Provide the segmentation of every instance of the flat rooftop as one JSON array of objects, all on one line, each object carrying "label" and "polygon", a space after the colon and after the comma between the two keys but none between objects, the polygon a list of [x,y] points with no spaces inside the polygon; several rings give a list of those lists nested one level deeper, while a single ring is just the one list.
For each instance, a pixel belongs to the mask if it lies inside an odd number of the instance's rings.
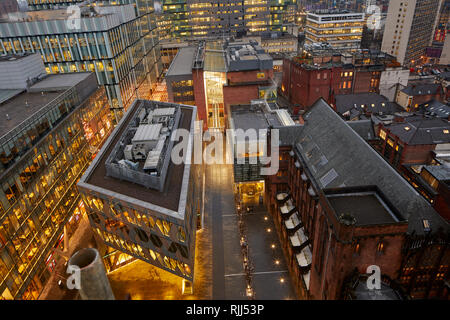
[{"label": "flat rooftop", "polygon": [[259,107],[253,107],[250,105],[230,105],[231,117],[234,125],[234,129],[240,129],[244,130],[253,129],[257,130],[262,129],[267,129],[271,124],[274,126],[281,126],[281,124],[277,117],[276,113],[266,113]]},{"label": "flat rooftop", "polygon": [[356,225],[363,225],[386,224],[398,222],[386,205],[376,193],[362,192],[364,193],[335,194],[326,196],[328,200],[334,209],[338,218],[342,214],[349,214],[356,219]]},{"label": "flat rooftop", "polygon": [[445,165],[430,165],[424,166],[424,169],[428,171],[433,177],[440,181],[443,181],[450,180],[450,166],[443,164]]},{"label": "flat rooftop", "polygon": [[[0,105],[0,137],[6,134],[17,126],[40,110],[50,102],[62,94],[61,90],[56,92],[47,92],[43,95],[40,93],[35,92],[35,93],[26,92],[19,94]],[[7,120],[7,115],[9,116],[9,120]]]},{"label": "flat rooftop", "polygon": [[87,78],[91,73],[89,72],[76,72],[72,73],[68,73],[56,74],[49,75],[43,79],[36,83],[30,87],[29,91],[36,91],[36,92],[41,90],[45,91],[49,91],[54,89],[59,91],[66,90],[76,85]]},{"label": "flat rooftop", "polygon": [[251,100],[251,104],[241,105],[231,105],[230,108],[231,115],[230,120],[230,126],[234,129],[240,129],[245,130],[252,129],[256,130],[270,128],[268,127],[277,128],[297,125],[287,110],[279,107],[276,103],[270,102],[269,103],[261,99]]},{"label": "flat rooftop", "polygon": [[28,53],[18,54],[9,54],[5,56],[0,56],[0,62],[7,61],[11,61],[18,60],[31,55],[35,53],[30,53],[26,52]]},{"label": "flat rooftop", "polygon": [[[0,104],[0,137],[5,135],[21,123],[34,115],[49,103],[65,92],[68,89],[75,86],[79,83],[87,78],[91,73],[88,72],[84,73],[74,73],[50,75],[30,87],[28,92],[21,90],[0,90],[0,96],[5,97],[4,102]],[[10,120],[7,120],[7,114]]]},{"label": "flat rooftop", "polygon": [[170,66],[166,74],[166,77],[175,76],[188,75],[192,75],[192,66],[195,55],[197,51],[197,47],[185,47],[179,50],[176,56]]},{"label": "flat rooftop", "polygon": [[[139,99],[130,108],[127,115],[125,115],[122,121],[112,134],[109,139],[105,144],[94,163],[92,169],[88,169],[87,175],[85,182],[88,184],[99,187],[108,191],[124,195],[151,204],[174,211],[178,211],[181,193],[183,185],[183,176],[185,163],[175,164],[171,160],[169,165],[163,191],[161,192],[155,189],[151,189],[131,182],[107,176],[106,167],[105,163],[107,159],[120,139],[139,108]],[[193,119],[194,107],[181,105],[181,118],[178,127],[190,131]],[[174,105],[169,103],[156,102],[162,105]]]},{"label": "flat rooftop", "polygon": [[263,50],[256,42],[251,41],[249,42],[230,42],[227,46],[225,50],[226,62],[227,67],[227,71],[234,71],[257,70],[263,70],[272,69],[273,65],[273,61],[272,57]]}]

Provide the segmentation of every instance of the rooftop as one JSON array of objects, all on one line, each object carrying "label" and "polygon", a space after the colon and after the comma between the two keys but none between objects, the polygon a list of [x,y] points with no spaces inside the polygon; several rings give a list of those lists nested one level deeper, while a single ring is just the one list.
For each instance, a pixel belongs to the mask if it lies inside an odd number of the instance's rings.
[{"label": "rooftop", "polygon": [[1,56],[0,57],[0,62],[6,61],[10,61],[19,60],[23,58],[31,55],[35,53],[30,53],[26,52],[28,53],[18,54],[12,54]]},{"label": "rooftop", "polygon": [[403,108],[394,102],[390,102],[387,98],[379,94],[375,93],[357,93],[359,94],[337,95],[335,96],[336,102],[335,100],[336,109],[339,114],[345,118],[350,120],[361,115],[366,113],[383,114],[392,114],[403,111]]},{"label": "rooftop", "polygon": [[70,73],[54,75],[49,75],[29,88],[29,92],[22,90],[0,90],[0,96],[3,96],[0,106],[0,138],[15,128],[24,121],[32,117],[51,102],[64,93],[68,89],[77,85],[93,73],[87,72],[85,73]]},{"label": "rooftop", "polygon": [[450,116],[450,105],[445,104],[439,101],[433,99],[433,100],[430,101],[423,104],[419,106],[420,109],[427,114],[433,115],[440,118],[447,118],[447,120]]},{"label": "rooftop", "polygon": [[253,129],[257,130],[262,129],[268,129],[269,127],[276,128],[291,126],[297,125],[295,123],[286,109],[282,109],[275,103],[267,103],[263,100],[252,100],[250,105],[231,105],[230,108],[231,113],[230,122],[230,127],[233,129],[240,129],[244,130]]},{"label": "rooftop", "polygon": [[59,90],[57,91],[69,89],[82,81],[88,77],[92,73],[88,72],[75,72],[73,73],[69,73],[53,74],[49,75],[33,85],[29,89],[29,91],[33,92],[48,91]]},{"label": "rooftop", "polygon": [[347,124],[357,133],[365,140],[368,141],[376,139],[376,137],[373,124],[371,120],[358,120],[354,121],[347,121]]},{"label": "rooftop", "polygon": [[191,46],[189,47],[184,47],[180,49],[171,64],[167,72],[166,77],[174,76],[187,75],[192,75],[192,66],[195,55],[197,52],[197,47]]},{"label": "rooftop", "polygon": [[[165,168],[166,174],[160,191],[157,187],[147,187],[130,181],[124,178],[120,179],[108,174],[108,162],[117,163],[119,158],[125,158],[125,147],[128,142],[124,140],[133,137],[133,130],[136,126],[137,119],[146,119],[150,109],[161,108],[165,109],[176,108],[175,114],[180,117],[178,122],[174,122],[173,129],[182,128],[192,132],[196,115],[196,107],[162,102],[139,100],[135,101],[108,139],[80,181],[82,186],[105,193],[109,193],[117,199],[123,198],[128,202],[132,201],[143,205],[150,206],[155,210],[171,213],[179,218],[179,214],[184,215],[184,209],[180,209],[183,200],[185,201],[187,190],[186,170],[190,167],[184,163],[176,164],[172,161],[168,161]],[[165,155],[160,158],[169,159],[173,144],[166,147]],[[139,171],[142,171],[145,162],[134,159],[132,160],[139,163]],[[147,116],[143,117],[141,113],[143,107],[147,108]],[[161,169],[157,175],[163,176]],[[189,156],[189,149],[187,154],[182,156]]]},{"label": "rooftop", "polygon": [[450,166],[448,165],[426,165],[428,166],[424,166],[424,169],[430,173],[433,177],[440,181],[445,181],[450,180]]},{"label": "rooftop", "polygon": [[403,122],[394,122],[386,126],[390,132],[397,136],[401,141],[410,145],[428,145],[450,143],[450,123],[444,119],[432,117],[426,117],[419,115],[414,115],[405,118]]},{"label": "rooftop", "polygon": [[432,95],[437,94],[438,90],[441,88],[440,84],[418,84],[416,85],[410,85],[401,90],[401,91],[409,96],[425,95],[434,94]]},{"label": "rooftop", "polygon": [[264,51],[256,42],[252,40],[248,42],[229,42],[225,49],[225,54],[227,67],[227,71],[261,70],[273,69],[273,60],[271,56]]},{"label": "rooftop", "polygon": [[386,224],[394,223],[398,221],[398,219],[387,205],[375,191],[368,192],[355,192],[332,194],[326,196],[336,213],[337,217],[348,215],[355,218],[355,224],[359,226],[363,225]]},{"label": "rooftop", "polygon": [[[385,198],[384,202],[392,204],[393,211],[398,212],[400,221],[408,221],[408,231],[423,234],[423,220],[428,220],[431,225],[432,232],[442,227],[448,230],[450,227],[421,195],[393,168],[341,118],[334,111],[324,100],[320,98],[304,116],[305,123],[297,136],[297,142],[294,149],[303,163],[308,168],[314,184],[317,189],[346,188],[357,188],[375,186]],[[384,211],[377,211],[380,217],[366,217],[362,219],[378,219],[383,220],[385,215]],[[355,202],[356,207],[360,206]]]}]

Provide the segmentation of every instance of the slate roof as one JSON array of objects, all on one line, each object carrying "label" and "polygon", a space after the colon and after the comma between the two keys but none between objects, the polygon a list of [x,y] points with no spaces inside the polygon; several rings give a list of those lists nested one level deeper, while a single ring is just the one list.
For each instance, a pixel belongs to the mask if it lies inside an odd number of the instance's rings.
[{"label": "slate roof", "polygon": [[356,121],[348,121],[347,124],[366,141],[376,139],[376,137],[373,124],[371,120],[360,120]]},{"label": "slate roof", "polygon": [[412,85],[408,86],[401,90],[403,92],[409,96],[427,95],[430,94],[437,94],[438,90],[441,86],[438,84],[418,84],[416,85]]},{"label": "slate roof", "polygon": [[423,104],[419,106],[420,110],[428,114],[432,114],[431,113],[435,116],[440,118],[444,118],[448,119],[450,115],[450,106],[434,99],[430,101]]},{"label": "slate roof", "polygon": [[445,165],[427,165],[429,166],[424,166],[424,170],[425,169],[434,177],[438,180],[441,181],[445,181],[450,180],[450,167]]},{"label": "slate roof", "polygon": [[385,127],[387,128],[403,142],[409,145],[429,145],[446,143],[450,143],[450,123],[446,120],[438,118],[431,118],[418,115],[406,118],[404,122],[395,122]]},{"label": "slate roof", "polygon": [[[408,231],[423,234],[423,219],[429,220],[433,233],[441,227],[450,231],[450,226],[412,186],[393,168],[342,119],[330,107],[324,100],[320,98],[304,116],[305,121],[294,149],[308,167],[316,184],[320,189],[329,188],[349,187],[376,186],[386,198],[398,211],[404,220],[408,220]],[[333,172],[332,179],[323,178]]]},{"label": "slate roof", "polygon": [[368,111],[372,113],[393,114],[397,112],[403,111],[404,109],[394,102],[391,102],[385,97],[376,93],[358,93],[360,94],[337,95],[335,96],[336,102],[336,111],[342,116],[346,118],[351,120]]}]

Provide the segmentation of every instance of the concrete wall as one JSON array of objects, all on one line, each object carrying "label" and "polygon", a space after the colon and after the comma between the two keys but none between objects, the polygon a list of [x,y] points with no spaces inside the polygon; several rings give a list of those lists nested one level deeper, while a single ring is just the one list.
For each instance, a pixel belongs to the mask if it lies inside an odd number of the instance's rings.
[{"label": "concrete wall", "polygon": [[38,54],[33,54],[28,56],[20,57],[12,57],[6,60],[0,61],[0,89],[25,89],[27,86],[27,79],[31,79],[35,78],[40,75],[45,75],[46,73],[45,67],[40,55]]},{"label": "concrete wall", "polygon": [[447,35],[445,40],[444,45],[441,56],[439,62],[439,63],[443,65],[447,65],[450,64],[450,35]]},{"label": "concrete wall", "polygon": [[380,94],[386,97],[391,102],[395,101],[396,93],[398,87],[402,88],[403,87],[407,86],[409,78],[410,71],[408,69],[396,68],[388,68],[381,73],[379,89]]}]

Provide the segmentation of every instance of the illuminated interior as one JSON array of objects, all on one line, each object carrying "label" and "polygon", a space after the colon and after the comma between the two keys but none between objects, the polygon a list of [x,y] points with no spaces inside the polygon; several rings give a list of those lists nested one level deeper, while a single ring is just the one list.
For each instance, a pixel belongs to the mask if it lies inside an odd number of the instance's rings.
[{"label": "illuminated interior", "polygon": [[205,96],[207,108],[207,119],[209,128],[223,129],[225,125],[224,118],[224,105],[223,90],[223,86],[226,82],[226,77],[225,73],[221,72],[211,72],[205,71],[204,74]]}]

